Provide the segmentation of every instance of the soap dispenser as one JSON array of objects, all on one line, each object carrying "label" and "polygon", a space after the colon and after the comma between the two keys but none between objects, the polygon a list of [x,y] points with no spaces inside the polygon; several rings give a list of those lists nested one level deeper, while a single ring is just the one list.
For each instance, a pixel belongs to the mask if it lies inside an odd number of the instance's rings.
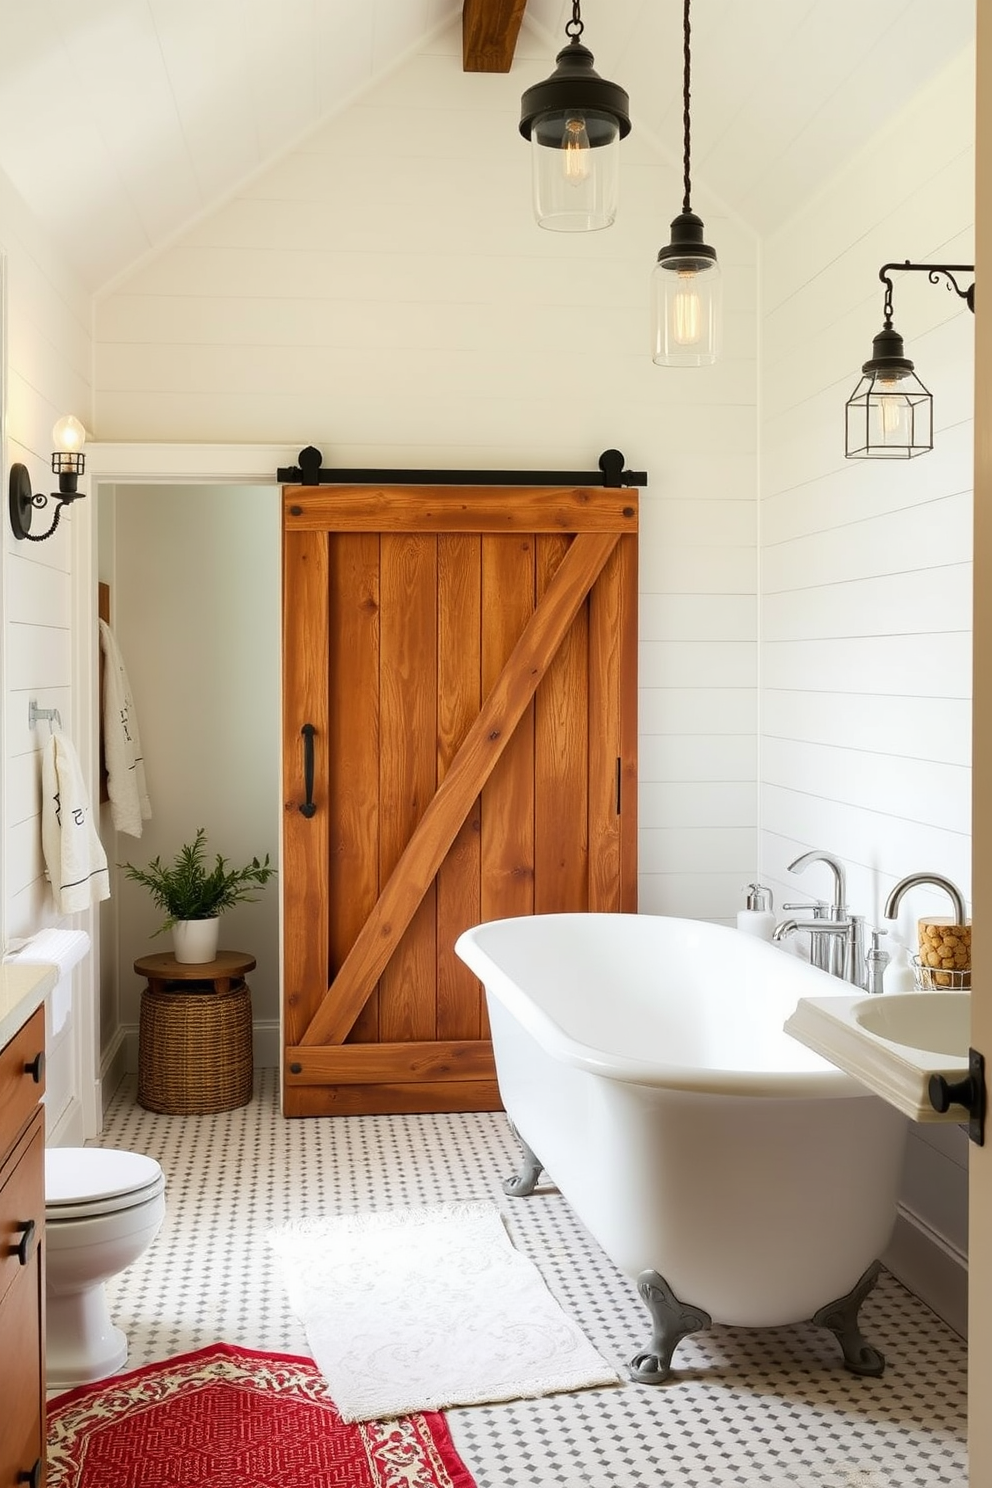
[{"label": "soap dispenser", "polygon": [[753,883],[748,885],[748,891],[745,909],[738,911],[736,921],[737,929],[770,942],[775,928],[775,917],[773,911],[773,895],[770,889],[759,884]]}]

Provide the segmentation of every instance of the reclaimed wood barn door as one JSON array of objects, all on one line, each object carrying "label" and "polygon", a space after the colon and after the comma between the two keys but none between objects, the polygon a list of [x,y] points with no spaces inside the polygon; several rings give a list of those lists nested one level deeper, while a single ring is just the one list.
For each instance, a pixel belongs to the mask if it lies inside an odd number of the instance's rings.
[{"label": "reclaimed wood barn door", "polygon": [[636,907],[636,751],[637,493],[628,488],[338,486],[284,488],[283,1110],[287,1116],[494,1109],[500,1108],[482,988],[452,950],[460,931],[484,919],[556,911],[633,911]]}]

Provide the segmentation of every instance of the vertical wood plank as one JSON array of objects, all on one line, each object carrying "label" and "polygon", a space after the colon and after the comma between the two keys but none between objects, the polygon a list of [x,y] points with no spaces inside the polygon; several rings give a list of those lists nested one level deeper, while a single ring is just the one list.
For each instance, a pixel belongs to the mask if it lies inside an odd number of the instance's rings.
[{"label": "vertical wood plank", "polygon": [[[382,883],[388,878],[436,789],[437,683],[437,542],[434,536],[383,533],[380,540],[381,641],[379,791],[381,817],[379,870]],[[383,1042],[436,1038],[436,886],[430,886],[380,980],[379,1037]]]},{"label": "vertical wood plank", "polygon": [[[481,706],[481,539],[473,536],[442,535],[438,539],[438,700],[437,777],[439,785]],[[437,874],[437,975],[438,981],[437,1038],[442,1039],[477,1039],[488,1035],[483,993],[478,979],[453,951],[458,934],[481,919],[480,879],[481,863],[481,797],[474,805]]]},{"label": "vertical wood plank", "polygon": [[619,585],[621,598],[619,671],[620,675],[620,740],[622,796],[620,882],[621,912],[636,913],[638,903],[638,562],[638,544],[635,534],[621,536],[618,546],[620,572]]},{"label": "vertical wood plank", "polygon": [[618,761],[622,760],[621,707],[622,572],[618,547],[608,560],[589,598],[589,777],[588,785],[590,849],[589,866],[589,909],[596,912],[619,912],[621,907],[621,817],[617,809],[618,784],[622,787],[622,774],[618,783]]},{"label": "vertical wood plank", "polygon": [[[328,535],[321,533],[286,534],[283,555],[283,809],[283,851],[280,877],[285,931],[283,951],[283,1020],[285,1045],[297,1044],[328,988],[328,834],[329,822],[328,753]],[[314,797],[318,812],[309,820],[298,811],[305,798],[301,727],[308,721],[316,727]]]},{"label": "vertical wood plank", "polygon": [[[330,980],[335,975],[378,897],[379,777],[379,542],[377,534],[331,534],[329,556],[328,682],[330,697],[328,722],[329,814],[329,853],[328,860]],[[352,1029],[351,1038],[360,1041],[378,1039],[378,994],[374,991]]]},{"label": "vertical wood plank", "polygon": [[[590,724],[588,686],[588,604],[578,612],[535,696],[535,857],[534,912],[581,911],[588,909],[588,789]],[[537,537],[537,592],[539,602],[569,547],[569,538],[557,535]]]},{"label": "vertical wood plank", "polygon": [[[483,920],[532,913],[534,905],[534,702],[528,707],[482,793],[482,870],[481,903]],[[482,655],[483,697],[487,695],[535,608],[535,538],[531,535],[484,536],[482,540]]]}]

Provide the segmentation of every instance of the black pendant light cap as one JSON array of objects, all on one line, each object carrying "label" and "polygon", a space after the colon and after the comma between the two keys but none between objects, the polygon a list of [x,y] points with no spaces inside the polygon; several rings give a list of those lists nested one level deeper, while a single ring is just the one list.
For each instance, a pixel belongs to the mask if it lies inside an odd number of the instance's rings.
[{"label": "black pendant light cap", "polygon": [[903,337],[890,325],[886,325],[873,339],[872,357],[862,365],[862,371],[865,376],[881,376],[897,380],[914,372],[914,363],[905,356]]},{"label": "black pendant light cap", "polygon": [[557,54],[555,72],[544,80],[528,88],[522,96],[519,130],[524,138],[531,139],[534,121],[544,114],[576,112],[605,114],[615,118],[620,138],[625,138],[630,133],[629,96],[623,88],[599,76],[593,67],[594,56],[576,37]]},{"label": "black pendant light cap", "polygon": [[671,223],[671,241],[659,250],[657,262],[671,269],[684,269],[688,271],[702,271],[716,263],[716,251],[704,241],[704,224],[697,214],[689,210],[683,210]]}]

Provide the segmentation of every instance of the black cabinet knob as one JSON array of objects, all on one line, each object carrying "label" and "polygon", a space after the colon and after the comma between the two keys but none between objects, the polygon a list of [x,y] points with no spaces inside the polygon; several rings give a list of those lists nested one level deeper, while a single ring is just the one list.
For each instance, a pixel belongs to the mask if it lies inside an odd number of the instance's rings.
[{"label": "black cabinet knob", "polygon": [[33,1060],[24,1064],[24,1074],[30,1074],[35,1084],[40,1084],[43,1076],[45,1065],[45,1059],[44,1050],[38,1052]]}]

